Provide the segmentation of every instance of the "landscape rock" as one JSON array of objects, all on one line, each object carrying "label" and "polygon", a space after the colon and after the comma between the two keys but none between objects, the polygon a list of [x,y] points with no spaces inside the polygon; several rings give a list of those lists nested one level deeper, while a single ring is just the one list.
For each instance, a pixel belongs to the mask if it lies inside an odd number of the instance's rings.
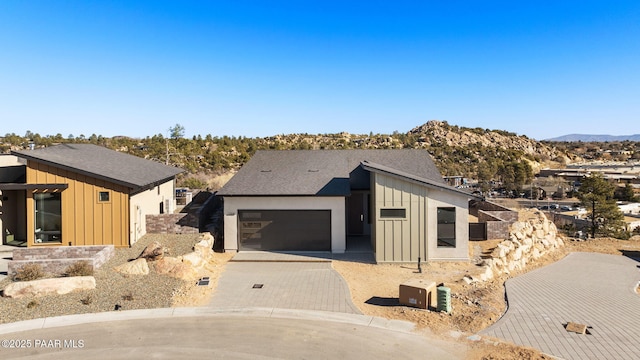
[{"label": "landscape rock", "polygon": [[211,246],[209,246],[209,242],[205,240],[201,240],[200,242],[196,244],[193,248],[195,252],[199,254],[205,260],[213,256],[213,250]]},{"label": "landscape rock", "polygon": [[162,274],[170,276],[176,278],[184,280],[193,280],[197,278],[198,274],[197,272],[190,263],[184,262],[180,259],[173,257],[163,257],[163,258],[155,262],[155,270],[158,274]]},{"label": "landscape rock", "polygon": [[163,258],[166,252],[168,254],[168,249],[158,242],[154,241],[145,248],[142,252],[137,258],[143,258],[149,261],[155,261]]},{"label": "landscape rock", "polygon": [[213,248],[214,244],[214,239],[213,235],[209,232],[203,232],[205,233],[201,233],[199,238],[200,240],[199,244],[205,244],[202,242],[206,242],[206,246],[211,249]]},{"label": "landscape rock", "polygon": [[149,267],[145,258],[138,258],[138,259],[124,263],[124,264],[114,267],[114,270],[120,273],[130,275],[145,275],[149,274]]},{"label": "landscape rock", "polygon": [[486,281],[493,278],[494,275],[492,270],[490,266],[486,266],[484,272],[480,274],[480,278],[482,281]]},{"label": "landscape rock", "polygon": [[11,298],[20,298],[27,295],[39,296],[49,294],[56,294],[60,295],[69,293],[76,290],[86,290],[95,289],[96,285],[95,277],[91,276],[81,276],[77,277],[73,277],[51,278],[20,282],[13,282],[3,289],[3,296]]},{"label": "landscape rock", "polygon": [[505,240],[498,244],[491,254],[491,258],[483,260],[482,264],[484,267],[479,276],[481,281],[486,281],[500,274],[510,274],[510,272],[524,269],[529,262],[533,259],[538,259],[553,250],[564,245],[564,241],[557,235],[557,227],[541,212],[536,210],[528,214],[526,221],[522,221],[516,222],[511,225],[509,240]]},{"label": "landscape rock", "polygon": [[205,263],[205,259],[197,252],[191,252],[180,257],[182,261],[182,262],[190,264],[193,268],[201,268]]}]

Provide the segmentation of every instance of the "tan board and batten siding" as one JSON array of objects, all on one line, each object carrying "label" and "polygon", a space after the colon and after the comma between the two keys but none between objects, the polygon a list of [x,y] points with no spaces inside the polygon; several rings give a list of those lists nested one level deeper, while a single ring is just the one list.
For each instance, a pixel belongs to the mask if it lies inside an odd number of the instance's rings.
[{"label": "tan board and batten siding", "polygon": [[[372,235],[372,241],[377,262],[416,262],[419,256],[422,261],[430,261],[449,260],[464,261],[468,260],[468,200],[466,195],[450,192],[428,187],[419,183],[405,180],[399,177],[372,172],[373,204],[375,226]],[[454,207],[456,211],[456,246],[451,248],[441,248],[437,246],[437,215],[438,207]],[[402,219],[394,218],[381,218],[380,209],[406,209],[406,217]]]},{"label": "tan board and batten siding", "polygon": [[[68,188],[61,190],[62,245],[103,245],[112,244],[118,247],[128,247],[129,201],[128,188],[110,182],[29,160],[27,166],[27,184],[68,184]],[[29,246],[33,246],[35,237],[34,202],[33,194],[27,196],[27,238]],[[109,191],[109,202],[98,202],[98,193],[102,191]],[[61,244],[36,244],[40,246],[57,245]]]},{"label": "tan board and batten siding", "polygon": [[[426,233],[426,220],[427,204],[426,200],[427,189],[423,186],[380,174],[372,174],[373,190],[373,201],[376,226],[374,227],[373,242],[377,262],[410,262],[417,261],[420,256],[425,262],[427,258]],[[380,218],[380,209],[406,209],[406,218],[402,219],[388,218]]]}]

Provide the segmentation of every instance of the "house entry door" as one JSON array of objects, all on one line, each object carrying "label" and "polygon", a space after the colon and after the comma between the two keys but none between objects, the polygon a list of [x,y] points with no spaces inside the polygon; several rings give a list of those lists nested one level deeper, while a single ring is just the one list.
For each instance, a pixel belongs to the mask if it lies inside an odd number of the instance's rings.
[{"label": "house entry door", "polygon": [[348,220],[348,235],[363,235],[364,231],[365,221],[367,221],[365,210],[365,206],[366,194],[361,192],[353,192],[350,197],[347,198]]}]

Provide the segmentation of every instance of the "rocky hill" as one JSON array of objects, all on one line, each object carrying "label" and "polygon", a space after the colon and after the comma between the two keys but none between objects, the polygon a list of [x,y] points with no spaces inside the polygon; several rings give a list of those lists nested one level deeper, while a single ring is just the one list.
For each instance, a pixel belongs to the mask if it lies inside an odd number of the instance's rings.
[{"label": "rocky hill", "polygon": [[207,179],[203,174],[225,173],[229,170],[236,170],[250,158],[259,149],[386,149],[419,148],[428,150],[444,175],[459,175],[471,178],[488,180],[509,177],[529,177],[542,167],[551,166],[560,166],[577,159],[573,156],[569,156],[566,149],[559,150],[550,143],[543,143],[505,131],[462,127],[451,125],[444,121],[432,120],[405,133],[395,132],[391,134],[350,134],[345,132],[336,134],[284,134],[263,138],[195,136],[191,139],[179,138],[168,139],[158,135],[141,139],[122,137],[106,138],[94,135],[86,138],[82,134],[79,138],[45,137],[35,134],[27,138],[9,134],[0,139],[4,152],[14,149],[25,148],[31,142],[38,147],[67,142],[84,142],[93,143],[146,158],[179,166],[187,170],[193,175],[199,174],[199,179]]},{"label": "rocky hill", "polygon": [[535,158],[551,159],[564,154],[559,154],[555,149],[527,137],[504,131],[478,128],[468,128],[448,125],[448,122],[432,120],[409,131],[408,133],[419,137],[419,143],[425,143],[433,145],[441,144],[445,144],[450,147],[458,147],[462,148],[479,145],[483,147],[503,149],[510,149],[522,152]]}]

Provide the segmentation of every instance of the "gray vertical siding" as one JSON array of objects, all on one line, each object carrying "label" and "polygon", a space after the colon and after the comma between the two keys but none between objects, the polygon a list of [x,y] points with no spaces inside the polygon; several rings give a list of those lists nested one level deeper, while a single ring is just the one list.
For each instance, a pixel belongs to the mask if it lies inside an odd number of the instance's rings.
[{"label": "gray vertical siding", "polygon": [[[427,187],[382,174],[372,174],[374,220],[375,226],[373,230],[377,262],[415,262],[420,256],[424,261],[427,257],[426,229],[427,209]],[[382,208],[406,209],[406,219],[384,219],[379,216]]]}]

